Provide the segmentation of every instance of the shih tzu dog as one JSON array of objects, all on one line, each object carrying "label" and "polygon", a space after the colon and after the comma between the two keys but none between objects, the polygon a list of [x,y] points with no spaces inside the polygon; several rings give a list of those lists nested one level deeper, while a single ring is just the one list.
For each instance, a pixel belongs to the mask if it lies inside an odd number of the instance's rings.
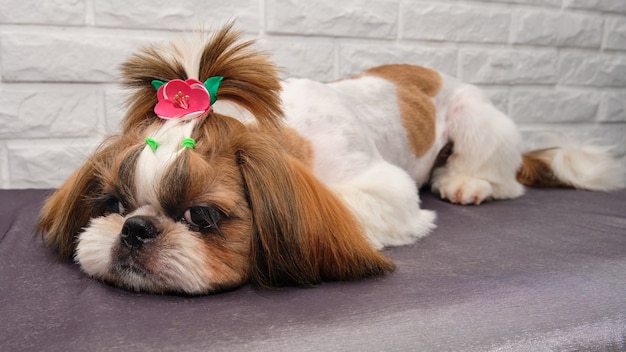
[{"label": "shih tzu dog", "polygon": [[421,209],[417,188],[426,185],[453,204],[479,204],[485,200],[519,198],[526,186],[561,186],[592,190],[610,190],[624,186],[623,169],[604,149],[585,145],[562,146],[523,153],[521,136],[512,120],[494,107],[478,88],[422,66],[389,65],[372,68],[357,76],[327,84],[299,78],[281,82],[271,61],[229,25],[202,41],[179,39],[168,44],[148,46],[122,64],[124,85],[133,90],[120,133],[107,138],[79,169],[48,199],[38,224],[47,244],[65,260],[74,259],[89,276],[129,290],[159,293],[205,294],[252,283],[265,288],[289,285],[311,286],[326,280],[349,280],[385,274],[395,266],[378,251],[384,247],[410,244],[435,229],[435,213]]}]

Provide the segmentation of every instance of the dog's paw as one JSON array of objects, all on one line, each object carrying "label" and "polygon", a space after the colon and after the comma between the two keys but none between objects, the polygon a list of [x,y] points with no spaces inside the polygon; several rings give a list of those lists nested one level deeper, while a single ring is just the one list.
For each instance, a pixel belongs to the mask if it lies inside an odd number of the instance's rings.
[{"label": "dog's paw", "polygon": [[473,204],[478,205],[484,201],[491,198],[493,193],[493,189],[490,183],[484,180],[463,175],[456,175],[438,180],[434,186],[434,188],[438,190],[442,199],[447,199],[454,204],[463,204],[461,205]]}]

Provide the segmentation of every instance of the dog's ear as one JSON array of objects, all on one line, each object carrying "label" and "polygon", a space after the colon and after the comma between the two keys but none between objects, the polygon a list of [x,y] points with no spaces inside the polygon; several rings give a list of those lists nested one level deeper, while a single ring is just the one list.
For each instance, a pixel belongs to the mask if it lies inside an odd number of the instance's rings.
[{"label": "dog's ear", "polygon": [[289,285],[311,286],[326,280],[347,280],[378,275],[394,269],[393,264],[367,242],[361,226],[344,204],[301,163],[281,149],[277,142],[258,133],[251,133],[247,136],[242,137],[237,146],[237,156],[251,210],[254,231],[251,250],[251,282],[264,287],[273,287]]},{"label": "dog's ear", "polygon": [[86,163],[72,174],[63,185],[48,198],[42,209],[38,222],[38,233],[43,234],[46,244],[56,251],[61,260],[71,260],[76,245],[75,239],[82,228],[88,224],[92,211],[88,203],[88,198],[94,191],[97,186],[97,182],[94,176],[93,163]]},{"label": "dog's ear", "polygon": [[112,170],[111,163],[113,159],[119,152],[121,144],[112,136],[96,150],[81,167],[72,174],[59,189],[54,192],[46,201],[42,208],[37,225],[37,233],[43,235],[46,244],[56,252],[61,260],[68,260],[72,259],[76,245],[76,237],[92,218],[102,214],[106,205],[98,200],[102,197],[103,179],[103,170]]}]

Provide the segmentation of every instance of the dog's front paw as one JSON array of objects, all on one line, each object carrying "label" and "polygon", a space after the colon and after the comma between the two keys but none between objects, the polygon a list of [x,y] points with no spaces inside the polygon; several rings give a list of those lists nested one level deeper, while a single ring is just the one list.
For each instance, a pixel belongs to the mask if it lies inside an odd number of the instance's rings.
[{"label": "dog's front paw", "polygon": [[487,199],[491,198],[493,191],[491,184],[485,180],[463,175],[455,175],[438,180],[433,185],[433,189],[438,190],[442,199],[447,199],[454,204],[463,204],[461,205],[473,204],[478,205]]}]

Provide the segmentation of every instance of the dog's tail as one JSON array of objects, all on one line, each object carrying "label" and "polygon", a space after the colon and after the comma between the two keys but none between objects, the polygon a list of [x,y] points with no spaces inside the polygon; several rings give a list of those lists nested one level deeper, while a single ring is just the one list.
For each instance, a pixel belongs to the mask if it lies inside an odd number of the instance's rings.
[{"label": "dog's tail", "polygon": [[588,144],[575,143],[570,141],[564,143],[560,146],[531,151],[524,154],[522,165],[517,172],[517,180],[524,185],[534,187],[563,187],[594,191],[607,191],[625,188],[626,165],[623,160],[616,159],[610,154],[611,147],[604,147]]}]

